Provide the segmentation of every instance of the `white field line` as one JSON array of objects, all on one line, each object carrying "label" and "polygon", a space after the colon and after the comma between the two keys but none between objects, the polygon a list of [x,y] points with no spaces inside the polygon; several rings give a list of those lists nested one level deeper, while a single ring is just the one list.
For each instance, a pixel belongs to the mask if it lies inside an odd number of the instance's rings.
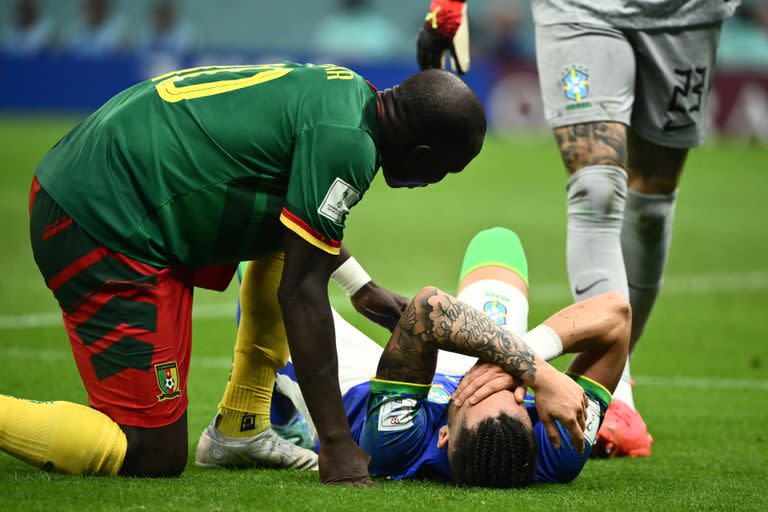
[{"label": "white field line", "polygon": [[648,376],[641,375],[637,376],[632,376],[639,387],[658,387],[675,388],[710,389],[739,390],[751,390],[768,392],[768,380],[754,379],[724,378],[708,378],[686,377],[682,376],[678,377]]},{"label": "white field line", "polygon": [[[662,287],[662,294],[674,296],[701,295],[716,293],[736,293],[748,291],[768,291],[768,271],[754,271],[752,272],[692,275],[688,276],[669,276]],[[0,315],[0,329],[28,329],[61,325],[61,317],[59,312],[41,312],[35,313],[8,315]],[[553,303],[561,301],[565,304],[569,299],[568,285],[564,282],[556,283],[538,283],[534,281],[531,286],[530,297],[531,302]],[[234,318],[236,307],[234,302],[212,303],[195,304],[192,317],[200,319]],[[351,313],[352,309],[347,301],[336,301],[338,311],[343,314]],[[418,289],[396,290],[407,296],[414,296]]]},{"label": "white field line", "polygon": [[[768,392],[768,380],[755,379],[687,377],[683,376],[674,377],[638,375],[633,377],[639,387],[647,387],[701,389],[750,390]],[[0,347],[0,359],[5,361],[14,360],[20,361],[25,360],[40,362],[63,362],[72,361],[72,356],[68,351],[45,349],[37,350],[18,347]],[[191,363],[193,369],[203,370],[208,369],[229,369],[231,365],[231,359],[226,357],[193,357]]]}]

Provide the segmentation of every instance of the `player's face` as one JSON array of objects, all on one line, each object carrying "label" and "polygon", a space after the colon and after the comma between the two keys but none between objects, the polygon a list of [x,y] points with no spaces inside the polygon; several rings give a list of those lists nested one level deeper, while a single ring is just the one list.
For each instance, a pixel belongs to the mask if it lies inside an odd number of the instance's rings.
[{"label": "player's face", "polygon": [[448,149],[435,150],[429,146],[420,145],[403,154],[390,155],[383,160],[382,169],[386,181],[389,186],[395,188],[405,187],[410,188],[421,187],[441,181],[447,175],[461,172],[475,155],[471,157],[463,156]]},{"label": "player's face", "polygon": [[441,181],[448,173],[447,168],[441,166],[441,162],[436,162],[429,159],[413,158],[402,159],[384,163],[382,167],[383,174],[388,185],[393,188],[415,188],[424,186]]},{"label": "player's face", "polygon": [[516,401],[512,392],[506,390],[495,393],[484,400],[474,405],[467,401],[460,407],[451,404],[448,410],[447,424],[440,431],[437,445],[438,449],[448,449],[449,461],[455,454],[455,445],[449,441],[463,428],[471,429],[487,418],[496,418],[502,413],[518,418],[526,428],[532,429],[532,424],[526,409]]},{"label": "player's face", "polygon": [[471,429],[485,419],[491,417],[497,417],[502,412],[508,415],[519,418],[526,427],[532,428],[531,420],[525,408],[516,401],[511,391],[504,390],[493,394],[484,400],[474,405],[470,404],[467,400],[460,408],[453,407],[453,412],[449,417],[449,427],[451,424],[460,425],[463,423],[466,427]]}]

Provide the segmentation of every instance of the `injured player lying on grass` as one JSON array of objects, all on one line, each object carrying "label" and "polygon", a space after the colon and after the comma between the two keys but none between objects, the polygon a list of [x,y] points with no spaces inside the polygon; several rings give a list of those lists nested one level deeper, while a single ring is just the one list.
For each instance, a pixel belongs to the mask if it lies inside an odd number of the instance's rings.
[{"label": "injured player lying on grass", "polygon": [[[465,486],[522,487],[535,481],[568,483],[576,477],[585,464],[626,359],[631,320],[629,304],[617,293],[607,293],[561,310],[527,334],[527,265],[520,241],[512,231],[496,228],[479,233],[468,246],[463,265],[458,300],[432,286],[422,289],[409,304],[384,350],[336,314],[340,385],[354,439],[371,457],[370,472],[375,477],[437,479]],[[540,416],[541,404],[506,371],[523,360],[552,359],[563,353],[580,353],[571,363],[567,371],[588,404],[583,432]],[[290,363],[278,375],[272,410],[273,423],[280,434],[298,443],[311,444],[311,423],[304,420],[306,412]],[[227,443],[211,425],[200,438],[196,460],[199,465],[232,467],[238,458],[234,452],[229,458]],[[537,371],[563,375],[542,362]]]}]

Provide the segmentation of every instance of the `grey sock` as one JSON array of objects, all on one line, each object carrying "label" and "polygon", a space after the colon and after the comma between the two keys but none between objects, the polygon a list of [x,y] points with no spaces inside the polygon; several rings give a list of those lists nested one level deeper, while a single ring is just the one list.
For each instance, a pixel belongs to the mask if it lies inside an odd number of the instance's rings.
[{"label": "grey sock", "polygon": [[569,179],[567,187],[568,203],[567,263],[571,290],[576,302],[608,291],[615,290],[621,292],[625,297],[629,296],[620,239],[627,188],[627,176],[624,170],[617,166],[598,165],[581,168]]},{"label": "grey sock", "polygon": [[674,216],[676,192],[669,194],[644,194],[630,190],[626,200],[624,221],[621,234],[621,241],[629,286],[630,298],[633,314],[631,350],[643,331],[658,294],[671,243],[672,225]]}]

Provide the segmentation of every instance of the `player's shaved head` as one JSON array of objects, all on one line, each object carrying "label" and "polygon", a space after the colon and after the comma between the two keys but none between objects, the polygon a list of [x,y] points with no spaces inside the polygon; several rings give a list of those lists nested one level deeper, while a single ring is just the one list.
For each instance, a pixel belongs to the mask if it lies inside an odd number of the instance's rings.
[{"label": "player's shaved head", "polygon": [[400,86],[380,92],[379,98],[382,108],[380,139],[384,174],[390,186],[418,186],[439,181],[447,174],[461,171],[481,150],[486,129],[486,120],[483,107],[474,92],[457,76],[442,70],[427,70],[408,77]]},{"label": "player's shaved head", "polygon": [[402,107],[405,120],[419,135],[419,141],[445,151],[463,153],[467,163],[480,152],[486,129],[486,119],[484,110],[479,100],[472,90],[457,76],[446,71],[433,69],[410,76],[399,86],[397,97]]}]

